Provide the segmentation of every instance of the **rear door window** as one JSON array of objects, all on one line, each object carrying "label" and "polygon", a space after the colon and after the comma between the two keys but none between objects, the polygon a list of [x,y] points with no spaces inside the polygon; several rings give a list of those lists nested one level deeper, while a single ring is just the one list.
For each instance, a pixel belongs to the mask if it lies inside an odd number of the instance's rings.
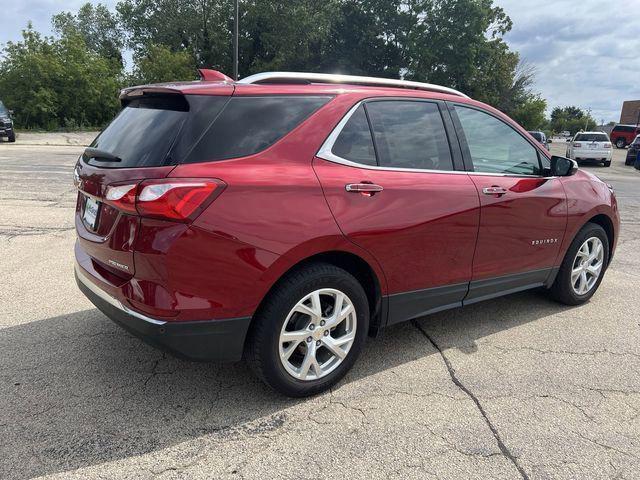
[{"label": "rear door window", "polygon": [[474,171],[501,174],[528,175],[541,175],[540,163],[537,151],[524,137],[513,128],[490,114],[475,109],[456,105],[455,110],[462,127],[472,162]]},{"label": "rear door window", "polygon": [[184,163],[189,163],[228,159],[256,154],[272,145],[296,127],[317,110],[328,102],[333,97],[327,96],[268,96],[260,97],[240,96],[231,98],[224,108],[187,157]]},{"label": "rear door window", "polygon": [[385,100],[366,103],[366,108],[370,119],[378,155],[379,165],[383,167],[434,170],[453,170],[453,163],[444,124],[437,104],[432,102],[399,100]]}]

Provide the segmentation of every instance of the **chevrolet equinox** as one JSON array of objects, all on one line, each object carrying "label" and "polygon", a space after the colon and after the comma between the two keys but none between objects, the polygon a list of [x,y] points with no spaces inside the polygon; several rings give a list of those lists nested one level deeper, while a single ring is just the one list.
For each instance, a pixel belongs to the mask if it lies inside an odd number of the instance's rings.
[{"label": "chevrolet equinox", "polygon": [[306,396],[325,390],[344,376],[356,360],[368,335],[374,336],[389,325],[527,289],[544,287],[554,299],[571,306],[585,302],[596,292],[614,252],[619,225],[617,202],[611,187],[566,158],[553,156],[513,120],[495,109],[450,88],[415,82],[364,77],[283,72],[261,73],[236,82],[218,71],[201,70],[201,81],[140,86],[121,91],[122,111],[79,157],[73,176],[77,188],[75,270],[78,287],[108,317],[149,343],[194,360],[235,361],[245,358],[262,381],[288,396]]}]

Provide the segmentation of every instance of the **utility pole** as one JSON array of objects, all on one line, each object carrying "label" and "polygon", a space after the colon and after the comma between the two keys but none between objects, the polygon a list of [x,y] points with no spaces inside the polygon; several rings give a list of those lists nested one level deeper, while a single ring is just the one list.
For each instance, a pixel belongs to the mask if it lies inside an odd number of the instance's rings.
[{"label": "utility pole", "polygon": [[588,120],[592,110],[591,108],[588,108],[587,113],[585,120],[585,125],[584,130],[587,131],[588,129]]},{"label": "utility pole", "polygon": [[234,21],[233,44],[233,78],[236,82],[238,79],[238,47],[239,25],[239,0],[234,0]]}]

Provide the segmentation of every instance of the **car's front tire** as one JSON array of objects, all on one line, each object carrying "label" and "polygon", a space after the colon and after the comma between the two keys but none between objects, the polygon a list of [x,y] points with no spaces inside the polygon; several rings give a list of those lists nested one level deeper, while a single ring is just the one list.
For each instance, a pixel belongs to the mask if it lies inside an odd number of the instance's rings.
[{"label": "car's front tire", "polygon": [[290,274],[280,281],[266,299],[254,318],[249,336],[246,357],[252,369],[266,384],[283,394],[292,397],[303,397],[313,395],[328,389],[342,378],[352,366],[359,355],[367,335],[369,323],[369,306],[366,294],[357,279],[346,271],[331,264],[316,263]]},{"label": "car's front tire", "polygon": [[16,133],[12,133],[8,135],[8,141],[12,143],[16,141],[15,134]]},{"label": "car's front tire", "polygon": [[579,305],[589,300],[598,288],[601,282],[609,260],[609,241],[605,231],[601,226],[593,223],[587,223],[578,233],[571,244],[567,252],[554,282],[550,289],[551,296],[556,300],[567,305]]}]

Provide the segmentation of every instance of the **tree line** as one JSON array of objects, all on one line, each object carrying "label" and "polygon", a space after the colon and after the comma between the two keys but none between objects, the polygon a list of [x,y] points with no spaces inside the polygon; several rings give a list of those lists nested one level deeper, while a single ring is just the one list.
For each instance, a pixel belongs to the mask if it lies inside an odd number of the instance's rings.
[{"label": "tree line", "polygon": [[[276,0],[240,0],[239,73],[244,76],[263,71],[279,70],[340,73],[410,79],[445,85],[462,91],[503,111],[529,129],[550,128],[545,116],[546,101],[532,89],[534,71],[520,62],[518,53],[510,50],[503,37],[513,28],[510,17],[490,0]],[[6,43],[0,59],[0,96],[5,104],[14,110],[17,126],[24,128],[86,128],[103,126],[118,110],[117,92],[125,85],[196,79],[196,67],[214,68],[229,74],[232,70],[233,0],[121,0],[113,13],[105,5],[86,3],[77,13],[63,12],[52,16],[53,36],[43,36],[28,25],[19,41]],[[126,50],[132,52],[133,65],[126,68],[123,55]]]}]

